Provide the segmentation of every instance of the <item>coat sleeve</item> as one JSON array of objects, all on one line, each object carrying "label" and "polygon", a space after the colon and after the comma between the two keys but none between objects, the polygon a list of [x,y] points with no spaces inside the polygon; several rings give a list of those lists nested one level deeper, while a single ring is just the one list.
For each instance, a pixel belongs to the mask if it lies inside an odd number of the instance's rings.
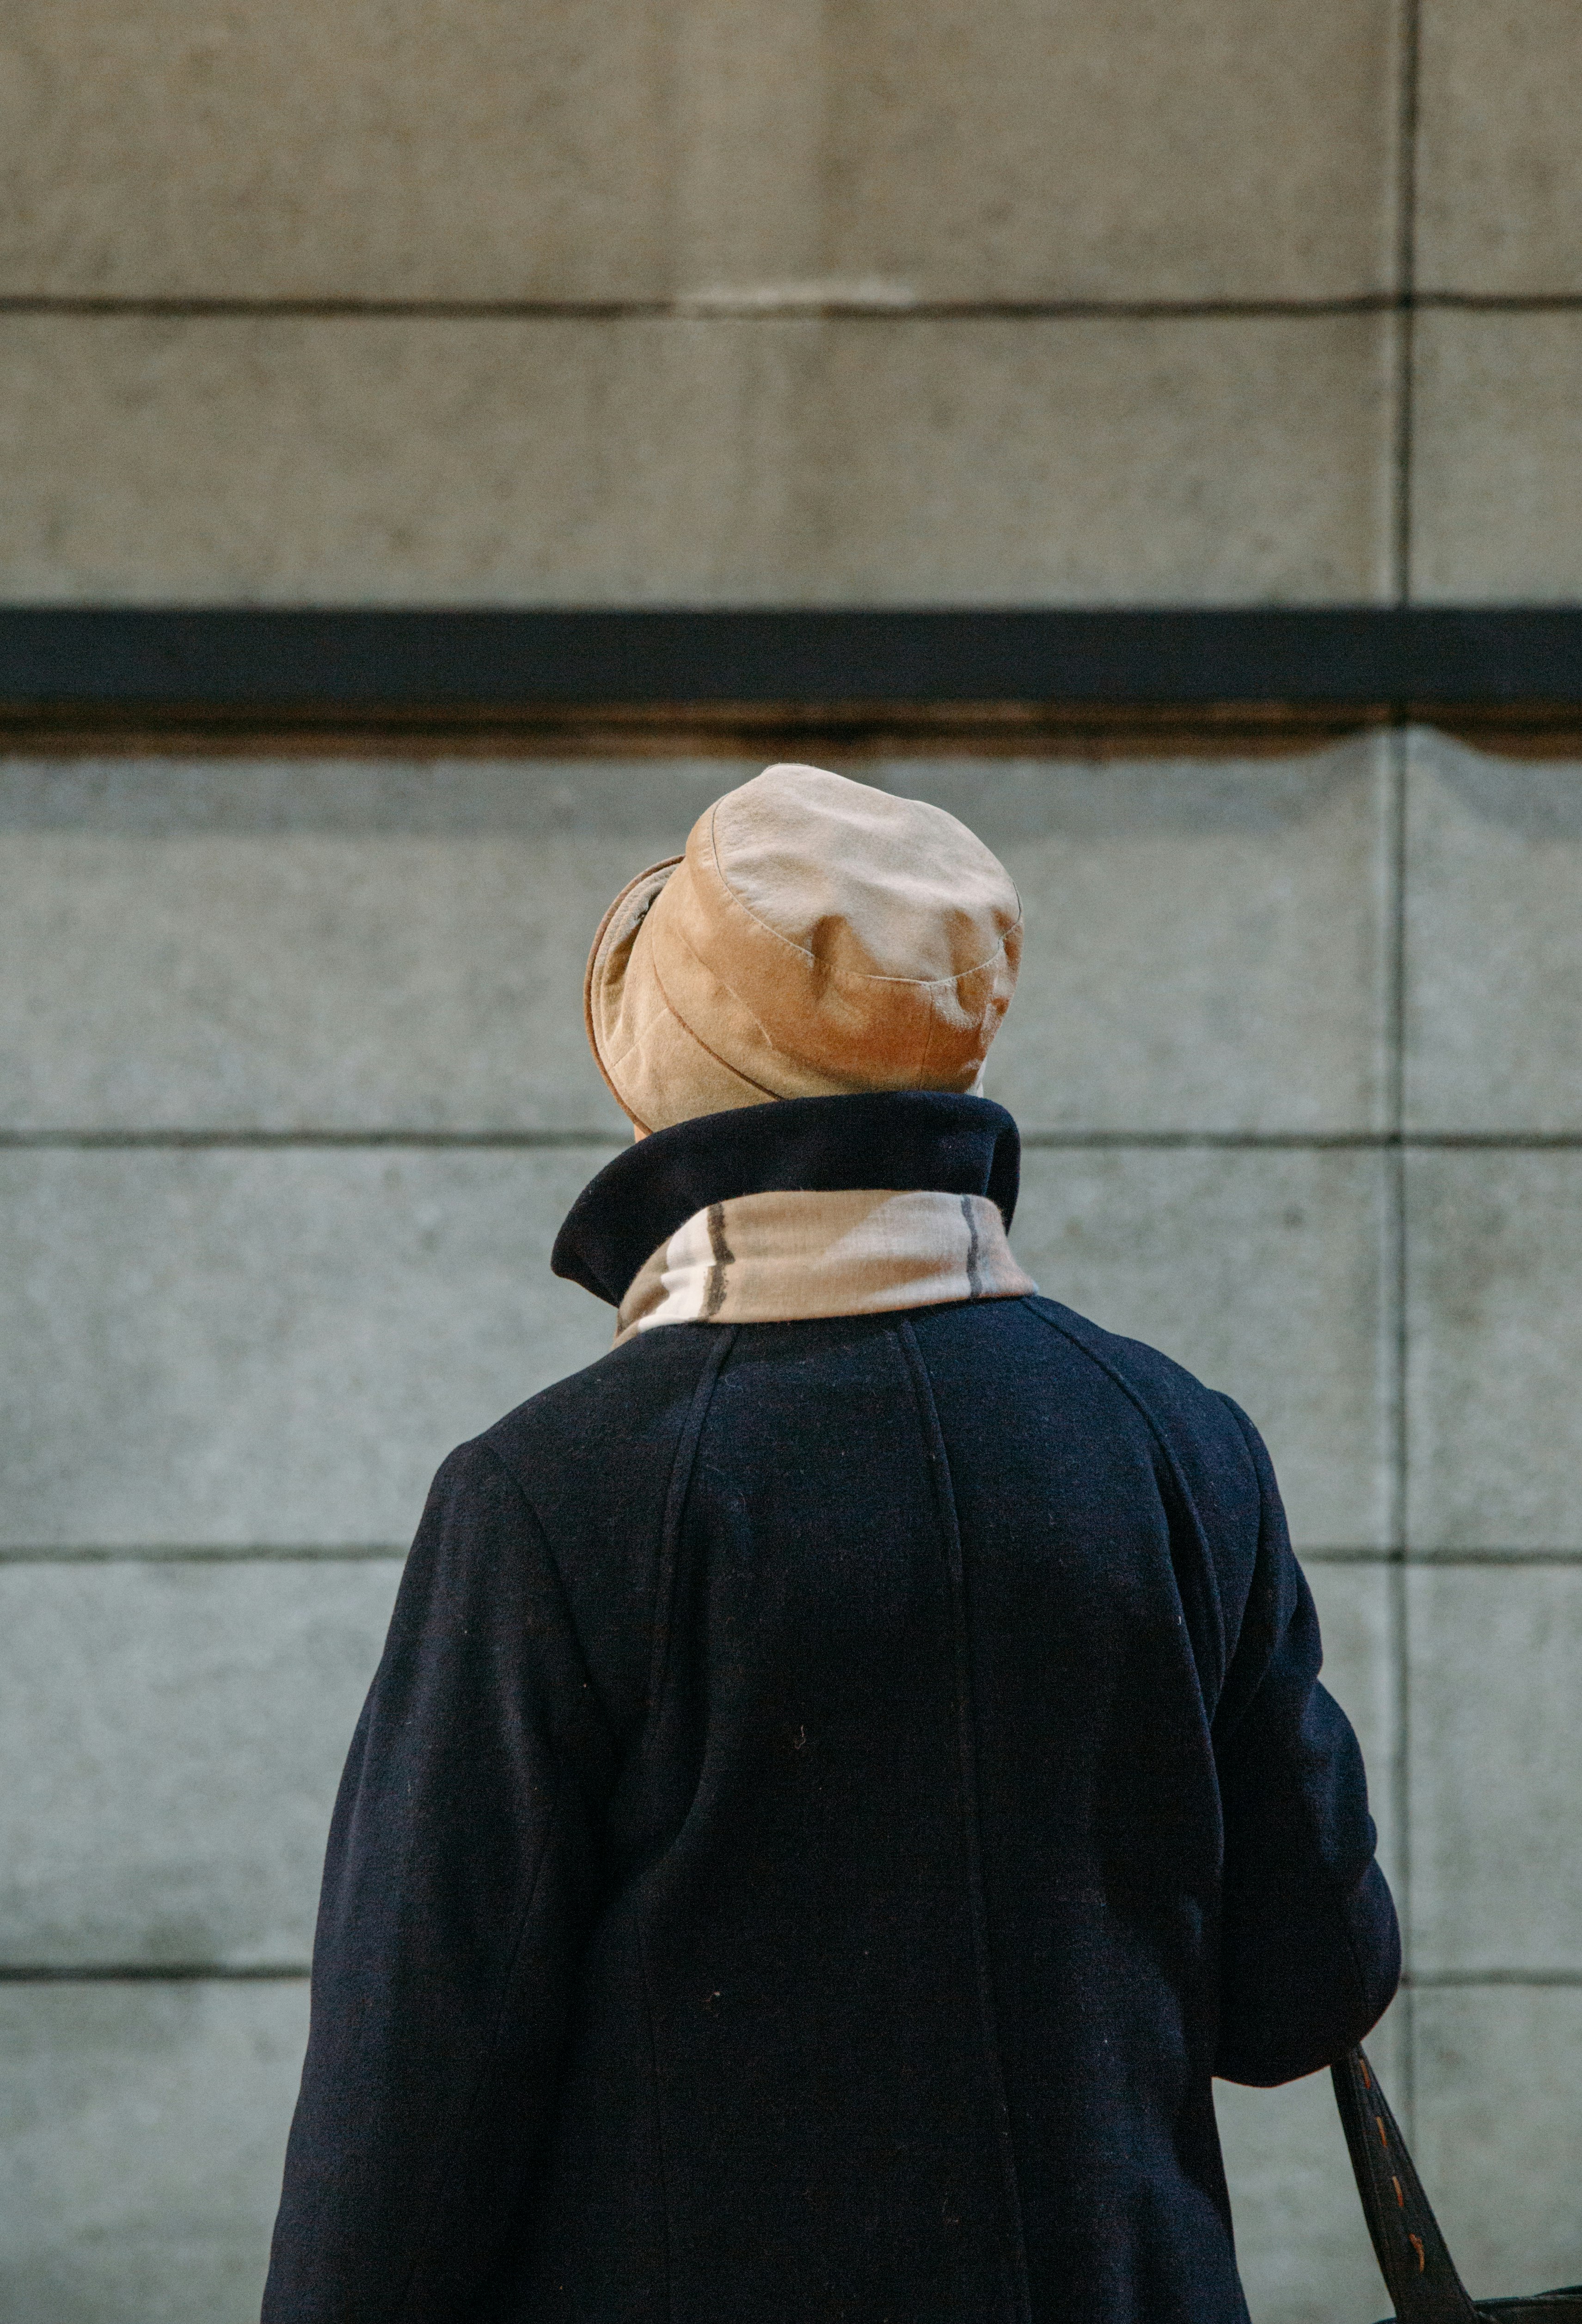
[{"label": "coat sleeve", "polygon": [[1268,2087],[1330,2064],[1364,2036],[1388,2006],[1399,1982],[1402,1950],[1393,1904],[1379,1865],[1360,1749],[1346,1717],[1318,1681],[1322,1648],[1312,1597],[1290,1545],[1282,1508],[1268,1455],[1251,1421],[1232,1405],[1256,1471],[1261,1508],[1254,1573],[1239,1637],[1217,1711],[1214,1731],[1225,1821],[1220,2028],[1216,2072],[1231,2080]]},{"label": "coat sleeve", "polygon": [[313,1957],[309,2046],[286,2163],[263,2314],[265,2324],[465,2324],[492,2312],[491,2287],[512,2268],[553,2109],[577,1964],[597,1900],[601,1818],[612,1775],[612,1748],[541,1532],[518,1486],[485,1443],[454,1453],[437,1476],[402,1582],[385,1649],[353,1740],[332,1822]]}]

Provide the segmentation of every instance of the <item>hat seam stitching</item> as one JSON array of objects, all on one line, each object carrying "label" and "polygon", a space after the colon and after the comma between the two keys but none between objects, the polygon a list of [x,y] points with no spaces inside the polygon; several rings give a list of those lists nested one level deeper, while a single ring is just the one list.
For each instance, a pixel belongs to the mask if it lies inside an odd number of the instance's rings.
[{"label": "hat seam stitching", "polygon": [[1020,894],[1011,883],[1017,901],[1017,917],[1000,939],[995,953],[948,977],[911,978],[824,964],[813,951],[772,927],[748,905],[731,883],[719,857],[715,826],[720,800],[709,810],[708,844],[714,868],[726,900],[774,942],[781,944],[828,976],[843,976],[858,982],[893,983],[918,990],[957,985],[967,977],[982,973],[1004,957],[1007,935],[1022,927],[1024,918]]},{"label": "hat seam stitching", "polygon": [[[701,1037],[674,1004],[664,984],[657,959],[651,947],[649,966],[668,1014],[707,1056],[726,1072],[772,1102],[781,1093],[755,1080],[715,1050]],[[733,992],[733,999],[741,998]]]}]

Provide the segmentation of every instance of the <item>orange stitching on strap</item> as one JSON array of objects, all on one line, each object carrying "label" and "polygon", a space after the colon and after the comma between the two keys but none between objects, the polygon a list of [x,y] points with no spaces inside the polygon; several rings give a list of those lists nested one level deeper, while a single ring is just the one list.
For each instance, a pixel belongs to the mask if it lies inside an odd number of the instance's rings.
[{"label": "orange stitching on strap", "polygon": [[1419,2273],[1426,2271],[1426,2255],[1423,2242],[1416,2234],[1411,2234],[1408,2238],[1418,2255]]},{"label": "orange stitching on strap", "polygon": [[1392,2177],[1392,2181],[1399,2207],[1404,2209],[1404,2199],[1399,2179]]},{"label": "orange stitching on strap", "polygon": [[1381,2140],[1382,2145],[1388,2153],[1388,2140],[1383,2123],[1382,2117],[1375,2116],[1374,2120]]}]

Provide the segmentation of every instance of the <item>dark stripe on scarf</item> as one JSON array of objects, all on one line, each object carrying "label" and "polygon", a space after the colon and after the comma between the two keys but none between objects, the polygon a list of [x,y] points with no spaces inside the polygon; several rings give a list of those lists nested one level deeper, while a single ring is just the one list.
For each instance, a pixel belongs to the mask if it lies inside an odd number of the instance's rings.
[{"label": "dark stripe on scarf", "polygon": [[718,1203],[708,1205],[708,1222],[712,1263],[705,1296],[701,1320],[713,1321],[723,1306],[726,1294],[726,1270],[735,1259],[726,1240],[724,1206]]},{"label": "dark stripe on scarf", "polygon": [[985,1296],[985,1288],[981,1269],[981,1242],[971,1195],[962,1195],[960,1199],[961,1212],[968,1231],[968,1249],[966,1264],[970,1300],[979,1300]]}]

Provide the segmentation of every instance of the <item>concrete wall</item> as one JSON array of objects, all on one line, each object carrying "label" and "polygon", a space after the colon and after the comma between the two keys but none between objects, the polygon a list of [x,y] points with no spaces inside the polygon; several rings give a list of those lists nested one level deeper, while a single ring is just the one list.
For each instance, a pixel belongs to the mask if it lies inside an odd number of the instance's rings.
[{"label": "concrete wall", "polygon": [[[1580,33],[1565,0],[1200,0],[1166,13],[1136,0],[513,6],[392,0],[230,13],[177,0],[19,0],[0,62],[0,596],[53,601],[1087,602],[1563,598],[1582,595]],[[578,964],[597,912],[742,768],[648,759],[635,763],[14,761],[0,770],[0,2312],[15,2324],[241,2324],[254,2311],[304,2023],[302,1975],[328,1799],[428,1475],[449,1445],[606,1342],[607,1315],[545,1269],[554,1224],[620,1131],[580,1045]],[[956,807],[1005,853],[1029,902],[1029,964],[992,1081],[1032,1138],[1018,1251],[1051,1293],[1166,1347],[1242,1398],[1268,1432],[1327,1623],[1332,1681],[1365,1736],[1414,1978],[1375,2045],[1474,2288],[1514,2291],[1582,2276],[1582,1921],[1578,1362],[1582,762],[1503,763],[1420,733],[1254,761],[898,763],[854,770]],[[1383,2307],[1322,2082],[1223,2108],[1256,2324],[1365,2324]]]},{"label": "concrete wall", "polygon": [[[5,463],[5,591],[38,599],[908,601],[1369,600],[1402,580],[1401,496],[1411,499],[1412,586],[1427,597],[1566,597],[1582,589],[1582,165],[1572,127],[1582,95],[1582,42],[1568,0],[361,0],[248,11],[173,0],[15,0],[0,71],[0,438]],[[1379,307],[1412,281],[1431,299],[1411,328]]]},{"label": "concrete wall", "polygon": [[[0,1573],[0,1898],[4,2312],[20,2324],[240,2323],[254,2304],[299,2049],[316,1873],[331,1790],[428,1475],[451,1443],[607,1342],[608,1314],[546,1269],[558,1218],[621,1133],[579,1037],[577,980],[586,932],[631,868],[672,847],[732,765],[180,764],[11,764],[0,784],[0,1075],[14,1137],[0,1156],[0,1390],[9,1417]],[[1582,2129],[1582,1858],[1570,1843],[1581,1774],[1582,1533],[1576,1510],[1578,1038],[1565,996],[1582,967],[1582,769],[1503,765],[1424,733],[1254,763],[892,764],[870,774],[963,811],[1004,853],[1030,903],[1029,961],[992,1079],[1031,1139],[1017,1250],[1047,1289],[1163,1346],[1243,1399],[1268,1434],[1327,1624],[1331,1679],[1365,1738],[1388,1862],[1410,1909],[1416,1983],[1379,2043],[1472,2282],[1480,2288],[1582,2275],[1572,2163]],[[1367,2324],[1381,2301],[1324,2085],[1226,2098],[1242,2238],[1257,2319]]]}]

